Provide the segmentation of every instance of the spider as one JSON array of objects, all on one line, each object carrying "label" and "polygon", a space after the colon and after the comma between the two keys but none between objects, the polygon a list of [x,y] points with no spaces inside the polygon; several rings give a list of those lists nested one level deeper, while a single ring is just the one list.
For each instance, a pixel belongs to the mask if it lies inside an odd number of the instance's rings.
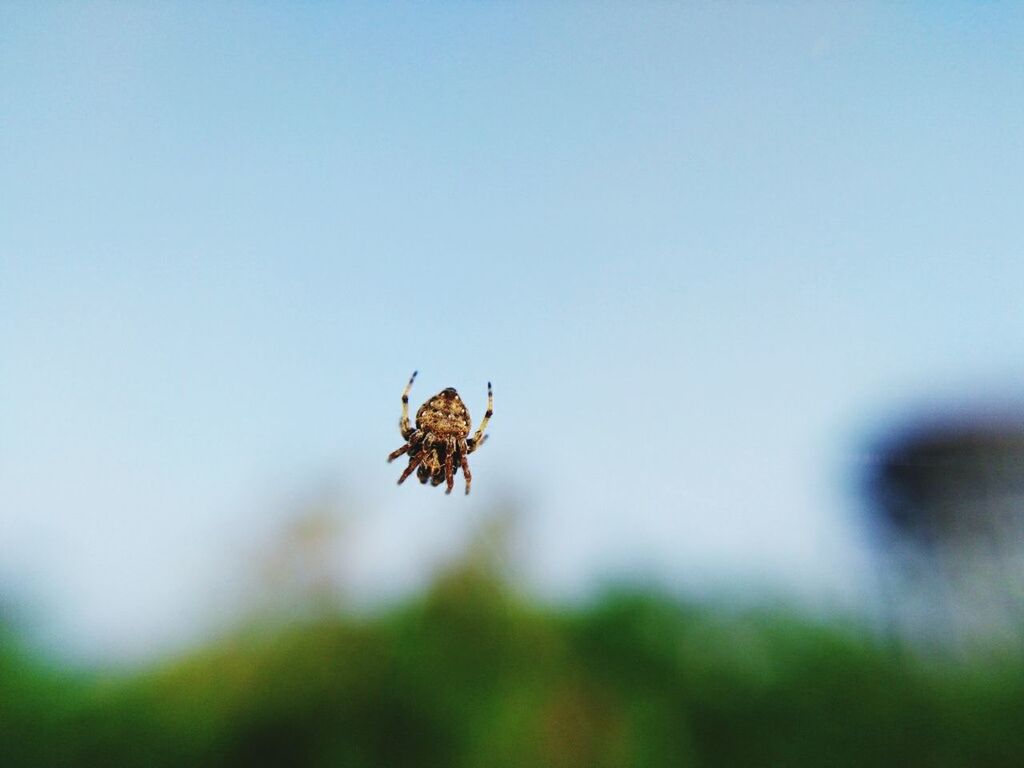
[{"label": "spider", "polygon": [[454,475],[461,466],[465,479],[465,493],[469,495],[472,478],[467,456],[479,448],[487,438],[484,432],[493,412],[493,396],[490,382],[488,382],[488,405],[483,419],[473,436],[467,439],[471,428],[471,420],[468,410],[454,388],[447,388],[423,403],[416,413],[416,429],[410,427],[408,404],[410,391],[417,374],[415,370],[402,393],[402,412],[399,431],[407,443],[387,456],[389,463],[403,454],[409,453],[409,463],[397,481],[400,486],[415,469],[422,485],[430,480],[433,487],[447,481],[446,494],[450,494],[454,485]]}]

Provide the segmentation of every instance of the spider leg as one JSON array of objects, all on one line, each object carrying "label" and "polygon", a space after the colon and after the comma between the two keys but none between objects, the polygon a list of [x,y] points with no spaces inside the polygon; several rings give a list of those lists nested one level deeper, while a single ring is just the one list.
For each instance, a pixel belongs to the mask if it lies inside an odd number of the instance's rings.
[{"label": "spider leg", "polygon": [[398,479],[397,484],[401,485],[405,480],[416,468],[423,460],[423,454],[421,452],[410,458],[409,464]]},{"label": "spider leg", "polygon": [[409,398],[409,393],[418,372],[414,371],[403,391],[402,398],[402,413],[400,423],[400,430],[403,438],[408,439],[413,430],[410,428],[408,402]]},{"label": "spider leg", "polygon": [[484,432],[493,413],[493,397],[491,383],[488,381],[488,405],[484,417],[476,431],[471,439],[467,441],[469,452],[472,452],[481,446],[485,437]]},{"label": "spider leg", "polygon": [[469,466],[467,454],[463,454],[461,457],[461,466],[465,479],[465,493],[467,496],[470,492],[472,477]]},{"label": "spider leg", "polygon": [[450,442],[446,452],[445,463],[446,495],[451,493],[454,485],[453,460],[454,443]]},{"label": "spider leg", "polygon": [[405,453],[411,449],[411,444],[407,443],[400,448],[394,451],[389,455],[387,459],[388,463],[391,463],[392,461]]}]

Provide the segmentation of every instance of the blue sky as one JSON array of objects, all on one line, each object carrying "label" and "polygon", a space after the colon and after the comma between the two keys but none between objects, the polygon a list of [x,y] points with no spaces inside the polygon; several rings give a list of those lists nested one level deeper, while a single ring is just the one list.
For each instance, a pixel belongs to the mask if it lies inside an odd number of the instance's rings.
[{"label": "blue sky", "polygon": [[[9,4],[0,9],[0,568],[11,599],[45,613],[62,645],[94,653],[146,653],[173,643],[231,593],[246,546],[280,519],[286,500],[319,477],[337,477],[359,514],[350,555],[359,593],[386,595],[408,589],[478,515],[509,494],[523,501],[523,579],[556,595],[575,594],[611,577],[655,577],[691,590],[752,586],[832,601],[871,582],[857,541],[848,481],[864,438],[916,403],[1013,393],[1024,381],[1024,207],[1024,12],[1015,4],[792,5],[462,4]],[[479,418],[488,379],[496,386],[492,438],[476,457],[471,499],[394,486],[399,393],[411,369],[421,370],[412,402],[455,385]]]}]

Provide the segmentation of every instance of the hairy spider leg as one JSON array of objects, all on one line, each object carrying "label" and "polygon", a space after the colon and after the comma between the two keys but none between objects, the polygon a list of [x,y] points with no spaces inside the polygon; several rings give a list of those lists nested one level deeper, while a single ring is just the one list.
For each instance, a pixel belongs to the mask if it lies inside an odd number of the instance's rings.
[{"label": "hairy spider leg", "polygon": [[483,441],[484,433],[489,421],[493,414],[493,396],[491,382],[488,382],[488,405],[484,416],[473,437],[468,442],[469,452],[472,452],[479,448]]},{"label": "hairy spider leg", "polygon": [[410,428],[408,402],[409,402],[409,394],[418,371],[414,371],[402,393],[402,413],[400,423],[400,430],[403,438],[408,439],[413,430]]},{"label": "hairy spider leg", "polygon": [[454,441],[449,441],[448,448],[446,452],[445,463],[446,495],[451,493],[454,486],[454,480],[453,465]]},{"label": "hairy spider leg", "polygon": [[467,454],[462,454],[461,459],[461,466],[465,479],[465,493],[467,496],[470,492],[472,477],[469,466]]},{"label": "hairy spider leg", "polygon": [[409,464],[398,479],[397,484],[401,485],[409,475],[413,472],[423,459],[423,455],[422,452],[410,458]]},{"label": "hairy spider leg", "polygon": [[394,451],[389,455],[387,459],[388,463],[391,463],[392,461],[405,453],[411,449],[411,444],[407,443],[400,448]]}]

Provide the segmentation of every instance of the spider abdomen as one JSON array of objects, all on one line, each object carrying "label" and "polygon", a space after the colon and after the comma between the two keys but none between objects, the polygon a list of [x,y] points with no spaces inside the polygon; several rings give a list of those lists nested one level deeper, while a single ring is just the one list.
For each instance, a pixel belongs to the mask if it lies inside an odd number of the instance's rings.
[{"label": "spider abdomen", "polygon": [[418,410],[416,416],[416,427],[440,438],[454,437],[459,439],[467,437],[471,428],[471,420],[468,410],[454,388],[448,388],[426,401]]}]

